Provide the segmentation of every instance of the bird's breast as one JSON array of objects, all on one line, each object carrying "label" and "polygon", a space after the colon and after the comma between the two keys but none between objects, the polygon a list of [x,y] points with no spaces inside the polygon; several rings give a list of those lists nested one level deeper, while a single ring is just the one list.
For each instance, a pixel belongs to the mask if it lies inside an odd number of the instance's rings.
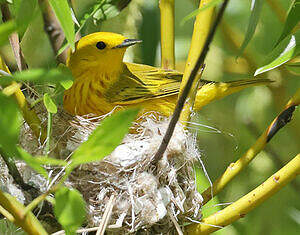
[{"label": "bird's breast", "polygon": [[64,108],[70,113],[74,115],[80,115],[91,114],[102,115],[107,113],[111,111],[114,107],[112,104],[107,101],[104,94],[110,84],[109,83],[110,79],[104,76],[100,79],[85,79],[86,80],[81,79],[77,79],[69,90],[65,91],[64,96]]}]

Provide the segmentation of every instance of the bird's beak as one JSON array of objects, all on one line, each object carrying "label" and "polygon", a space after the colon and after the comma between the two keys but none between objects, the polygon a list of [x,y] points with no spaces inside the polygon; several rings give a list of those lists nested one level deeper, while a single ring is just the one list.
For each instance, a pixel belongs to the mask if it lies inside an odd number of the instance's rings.
[{"label": "bird's beak", "polygon": [[136,44],[137,43],[141,43],[142,41],[143,40],[131,39],[125,39],[122,43],[114,47],[113,48],[113,49],[120,48],[128,47]]}]

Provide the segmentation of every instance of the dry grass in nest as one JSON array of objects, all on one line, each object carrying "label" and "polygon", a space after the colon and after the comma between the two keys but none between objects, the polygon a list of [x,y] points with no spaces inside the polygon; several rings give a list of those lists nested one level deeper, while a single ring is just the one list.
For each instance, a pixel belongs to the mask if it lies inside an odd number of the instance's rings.
[{"label": "dry grass in nest", "polygon": [[[108,156],[99,162],[82,165],[74,170],[65,184],[78,189],[82,194],[87,203],[88,220],[87,227],[97,226],[101,223],[105,209],[109,203],[111,207],[106,229],[107,233],[116,233],[120,234],[140,232],[149,234],[158,233],[166,234],[179,229],[179,225],[183,225],[184,223],[201,219],[201,208],[202,196],[197,192],[194,171],[194,163],[200,161],[200,155],[196,145],[196,139],[194,135],[184,129],[178,124],[168,147],[161,160],[156,162],[150,161],[156,152],[166,130],[169,119],[162,117],[157,120],[157,115],[148,114],[139,120],[138,134],[127,134],[122,143]],[[85,117],[73,117],[60,110],[53,118],[53,139],[51,145],[51,154],[60,158],[67,159],[80,144],[87,139],[89,135],[101,122],[102,116],[97,120]],[[24,125],[21,138],[21,145],[28,151],[32,153],[42,153],[42,148],[36,141],[29,144],[27,141],[33,138],[28,127]],[[42,120],[46,121],[46,112],[42,109],[38,112]],[[53,171],[52,175],[56,175],[58,171],[48,166],[48,171]]]}]

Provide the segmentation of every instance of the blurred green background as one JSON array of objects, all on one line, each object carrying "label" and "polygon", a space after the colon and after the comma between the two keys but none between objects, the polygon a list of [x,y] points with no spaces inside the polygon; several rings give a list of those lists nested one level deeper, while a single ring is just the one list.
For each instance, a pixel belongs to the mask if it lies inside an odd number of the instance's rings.
[{"label": "blurred green background", "polygon": [[[198,143],[206,169],[212,181],[222,174],[228,165],[242,156],[271,122],[275,116],[279,114],[286,102],[296,91],[300,84],[299,75],[290,72],[283,66],[263,74],[259,77],[269,78],[275,81],[271,86],[252,88],[230,96],[207,106],[193,118],[195,122],[209,127],[201,127],[192,124],[193,130],[198,134]],[[243,56],[237,58],[238,53],[229,36],[239,41],[239,46],[245,34],[250,14],[250,1],[231,0],[222,24],[218,31],[206,61],[206,68],[203,77],[208,80],[225,81],[249,78],[253,76],[255,70],[265,64],[283,28],[283,23],[278,15],[285,15],[287,11],[291,1],[279,0],[265,1],[254,37],[246,49],[246,60]],[[81,36],[97,31],[111,31],[124,34],[129,37],[142,39],[143,43],[128,50],[124,60],[160,66],[160,32],[158,0],[133,0],[119,15],[97,25],[90,19],[81,32]],[[300,152],[300,118],[299,111],[295,111],[292,121],[276,135],[268,145],[268,149],[260,153],[257,157],[242,174],[237,177],[219,194],[218,199],[209,204],[202,210],[206,216],[225,206],[215,207],[217,203],[228,203],[233,202],[253,189],[281,168],[279,162],[286,163]],[[298,178],[293,184],[288,185],[262,205],[238,221],[216,233],[217,234],[300,234],[300,182]],[[26,60],[30,68],[44,67],[49,68],[55,65],[54,58],[48,39],[42,27],[42,15],[37,11],[36,16],[23,36],[21,45]],[[180,26],[181,19],[197,8],[197,1],[185,1],[175,0],[175,21],[176,69],[183,71],[189,48],[193,27],[193,19]],[[87,10],[94,4],[95,0],[72,0],[77,19],[81,19]],[[16,68],[10,46],[6,45],[1,48],[1,52],[9,63],[11,68]],[[199,190],[204,190],[207,186],[206,179],[198,179]],[[272,6],[280,9],[277,15]]]}]

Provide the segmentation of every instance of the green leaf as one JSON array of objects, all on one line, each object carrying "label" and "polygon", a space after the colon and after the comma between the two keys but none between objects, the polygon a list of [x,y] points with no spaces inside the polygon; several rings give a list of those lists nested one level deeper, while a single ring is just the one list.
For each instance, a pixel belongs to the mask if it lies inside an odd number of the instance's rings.
[{"label": "green leaf", "polygon": [[238,53],[238,57],[241,55],[249,43],[252,38],[254,34],[259,20],[262,7],[264,0],[252,0],[251,7],[251,15],[249,21],[248,26],[244,40],[240,48]]},{"label": "green leaf", "polygon": [[66,79],[59,82],[62,87],[66,90],[70,88],[73,84],[73,78],[72,74],[70,70],[67,66],[63,64],[59,64],[58,67],[58,69],[66,75],[68,75],[69,79]]},{"label": "green leaf", "polygon": [[62,105],[63,103],[63,101],[64,91],[70,88],[73,84],[73,79],[72,74],[69,68],[67,66],[63,64],[59,64],[58,69],[69,76],[69,79],[66,79],[59,82],[59,85],[57,85],[54,92],[55,96],[54,97],[52,96],[55,100],[55,103],[58,105]]},{"label": "green leaf", "polygon": [[300,19],[300,0],[294,0],[291,4],[286,21],[281,35],[278,40],[276,44],[276,46],[288,35],[291,33],[295,26],[299,23]]},{"label": "green leaf", "polygon": [[97,127],[86,142],[82,143],[79,147],[74,153],[71,158],[73,160],[72,165],[76,165],[95,161],[99,161],[109,154],[120,144],[124,137],[128,132],[128,130],[135,118],[138,112],[138,109],[128,109],[116,113],[102,121],[99,127]]},{"label": "green leaf", "polygon": [[18,155],[17,147],[21,121],[21,116],[18,109],[17,105],[13,99],[12,97],[8,97],[0,93],[0,145],[4,152],[5,151],[9,156],[14,155],[16,158]]},{"label": "green leaf", "polygon": [[17,30],[17,26],[15,21],[13,20],[11,20],[5,23],[2,23],[0,26],[0,46],[4,45],[8,40],[8,38],[10,35],[12,33]]},{"label": "green leaf", "polygon": [[48,174],[44,167],[42,165],[46,163],[42,163],[37,159],[30,154],[25,151],[24,149],[20,148],[18,148],[20,158],[25,161],[28,165],[38,173],[42,175],[46,178],[48,178]]},{"label": "green leaf", "polygon": [[95,12],[93,16],[94,22],[95,23],[97,24],[98,23],[114,17],[118,15],[124,7],[126,7],[130,1],[130,0],[114,0],[110,1],[105,1],[103,5],[96,11]]},{"label": "green leaf", "polygon": [[14,0],[13,3],[14,10],[16,18],[16,22],[18,26],[18,32],[22,35],[23,35],[27,28],[29,24],[36,15],[37,17],[37,13],[36,9],[37,5],[37,0]]},{"label": "green leaf", "polygon": [[42,156],[36,156],[34,157],[36,161],[37,162],[43,165],[47,165],[62,166],[66,166],[68,163],[66,161],[58,159]]},{"label": "green leaf", "polygon": [[95,4],[86,12],[80,21],[80,25],[81,25],[79,30],[83,27],[88,20],[92,17],[93,20],[95,24],[99,24],[101,22],[109,19],[118,15],[121,11],[123,9],[129,4],[131,0],[97,0]]},{"label": "green leaf", "polygon": [[62,226],[65,230],[67,234],[75,234],[76,229],[81,226],[85,219],[86,215],[86,206],[81,194],[75,189],[70,189],[66,187],[61,187],[55,194],[55,198],[54,213],[57,219]]},{"label": "green leaf", "polygon": [[[58,83],[62,81],[71,80],[73,80],[72,74],[58,68],[54,68],[56,69],[45,70],[47,69],[35,69],[20,71],[22,72],[17,72],[12,75],[14,80],[14,81],[21,82],[26,81],[37,82],[46,83],[44,82],[53,83]],[[11,83],[12,79],[10,76],[2,76],[0,79],[0,85],[7,85]]]},{"label": "green leaf", "polygon": [[211,1],[207,4],[204,6],[200,8],[195,10],[183,18],[180,24],[182,26],[189,20],[197,16],[199,13],[212,7],[214,7],[224,0],[213,0]]},{"label": "green leaf", "polygon": [[57,113],[57,107],[56,105],[48,93],[45,93],[43,99],[44,104],[46,108],[49,113]]},{"label": "green leaf", "polygon": [[66,90],[72,87],[73,83],[73,80],[63,80],[65,81],[61,81],[60,84],[65,90]]},{"label": "green leaf", "polygon": [[62,53],[68,48],[69,48],[69,44],[66,42],[64,42],[61,47],[58,51],[56,56],[58,56]]},{"label": "green leaf", "polygon": [[69,44],[73,51],[75,48],[75,32],[74,23],[72,17],[72,13],[67,0],[49,0],[49,2],[58,19],[63,30],[66,38]]},{"label": "green leaf", "polygon": [[298,63],[289,64],[285,65],[286,69],[287,69],[291,72],[297,75],[300,75],[300,62],[296,62]]},{"label": "green leaf", "polygon": [[300,53],[300,31],[298,31],[295,35],[291,35],[283,40],[273,51],[269,57],[272,58],[267,61],[271,61],[270,62],[256,70],[254,76],[273,69],[287,62],[292,59]]}]

